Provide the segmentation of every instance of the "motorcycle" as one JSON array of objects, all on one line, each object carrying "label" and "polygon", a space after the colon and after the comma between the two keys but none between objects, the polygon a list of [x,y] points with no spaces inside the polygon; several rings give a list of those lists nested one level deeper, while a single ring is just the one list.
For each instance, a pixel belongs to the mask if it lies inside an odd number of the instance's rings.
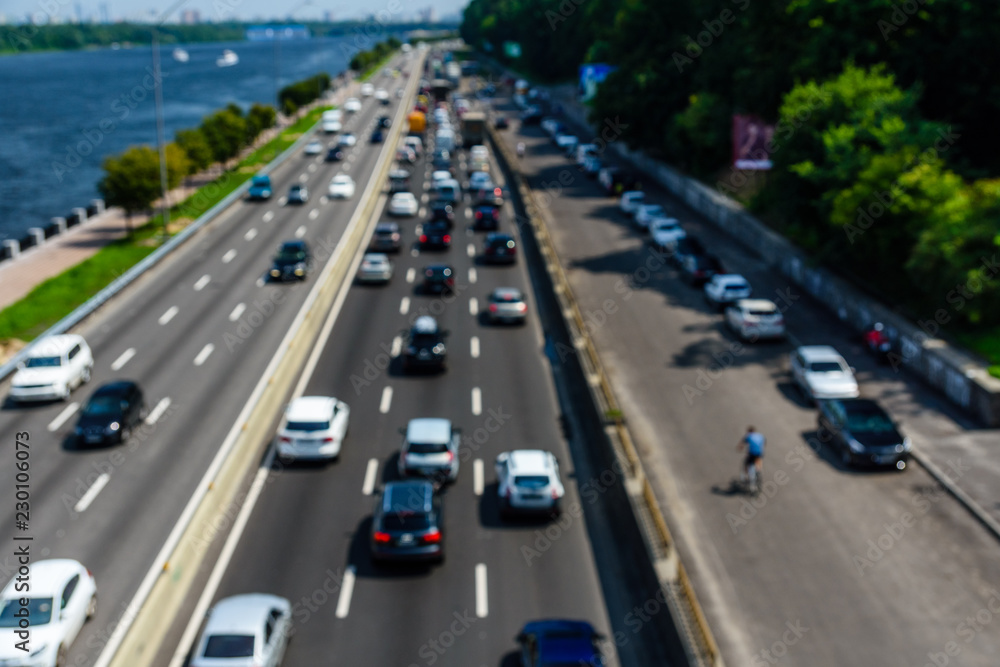
[{"label": "motorcycle", "polygon": [[865,343],[871,353],[875,355],[880,364],[888,364],[890,360],[889,356],[892,352],[892,345],[891,341],[886,333],[880,329],[872,328],[865,332]]}]

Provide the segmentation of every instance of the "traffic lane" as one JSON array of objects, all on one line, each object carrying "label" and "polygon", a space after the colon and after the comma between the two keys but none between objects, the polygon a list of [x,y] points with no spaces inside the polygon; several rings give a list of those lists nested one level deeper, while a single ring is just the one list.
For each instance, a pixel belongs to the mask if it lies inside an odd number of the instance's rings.
[{"label": "traffic lane", "polygon": [[[904,565],[900,572],[871,574],[863,562],[856,568],[851,556],[864,554],[873,527],[894,523],[907,511],[914,517],[925,501],[911,497],[915,489],[934,488],[933,482],[919,470],[898,476],[848,475],[822,460],[805,465],[808,446],[804,439],[815,427],[815,411],[792,405],[774,379],[783,379],[787,347],[764,346],[734,355],[717,317],[699,304],[697,293],[675,280],[668,271],[641,271],[644,260],[653,257],[635,236],[626,235],[594,210],[595,201],[566,196],[552,199],[551,209],[557,220],[555,236],[583,310],[624,404],[636,406],[631,420],[676,519],[684,524],[684,534],[699,533],[699,539],[684,541],[697,568],[710,573],[697,582],[712,614],[723,619],[713,625],[728,643],[726,652],[747,655],[746,646],[768,647],[767,635],[788,620],[795,607],[821,609],[813,623],[822,625],[824,615],[833,617],[886,600],[902,627],[944,645],[951,630],[912,592],[907,595],[896,590],[892,577],[936,582],[938,597],[974,611],[982,601],[973,576],[962,577],[958,586],[943,585],[938,562],[952,562],[951,545],[971,541],[973,571],[991,571],[996,549],[953,501],[934,502],[914,534],[893,551]],[[725,518],[732,513],[739,529],[741,497],[728,495],[728,480],[738,467],[733,445],[748,423],[757,423],[769,435],[772,459],[790,476],[792,465],[809,471],[801,476],[816,492],[790,493],[782,486],[782,496],[802,495],[794,501],[769,503],[782,525],[819,528],[815,537],[839,546],[832,552],[814,548],[805,540],[780,538],[783,545],[795,541],[798,552],[771,554],[767,544],[777,537],[771,534],[760,549],[782,564],[773,570],[785,577],[794,571],[815,590],[815,572],[828,572],[825,595],[784,596],[766,609],[753,609],[744,619],[733,619],[727,609],[740,590],[751,601],[774,598],[746,583],[762,579],[758,560],[748,572],[741,557],[747,545],[730,543],[736,536]],[[904,636],[893,638],[885,623],[845,630],[834,617],[827,630],[840,638],[856,637],[844,644],[881,646],[885,663],[922,656]],[[550,177],[562,167],[544,155],[527,161],[530,172]],[[735,627],[752,627],[758,618],[756,637],[727,637]],[[615,293],[614,286],[633,277],[629,290]],[[845,601],[833,609],[819,598]],[[748,406],[746,396],[757,397]]]}]

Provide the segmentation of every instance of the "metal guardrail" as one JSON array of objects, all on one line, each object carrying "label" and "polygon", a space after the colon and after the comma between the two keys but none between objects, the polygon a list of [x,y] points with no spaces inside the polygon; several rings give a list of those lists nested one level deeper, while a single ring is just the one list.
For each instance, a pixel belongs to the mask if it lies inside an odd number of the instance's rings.
[{"label": "metal guardrail", "polygon": [[[252,183],[248,180],[155,251],[133,266],[92,297],[69,314],[37,337],[0,367],[0,380],[4,379],[17,368],[18,364],[25,360],[32,349],[43,337],[65,333],[78,324],[119,293],[145,272],[149,270],[234,203],[241,199]],[[308,140],[311,132],[323,122],[319,120],[297,140],[277,157],[261,169],[258,173],[268,174],[289,159]]]}]

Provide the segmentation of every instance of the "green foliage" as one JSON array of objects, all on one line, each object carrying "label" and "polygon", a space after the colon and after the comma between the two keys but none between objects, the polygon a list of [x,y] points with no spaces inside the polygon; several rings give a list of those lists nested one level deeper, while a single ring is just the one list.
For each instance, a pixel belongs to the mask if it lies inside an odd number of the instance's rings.
[{"label": "green foliage", "polygon": [[[114,43],[127,44],[151,44],[151,26],[142,24],[116,23],[110,24],[9,25],[3,26],[0,32],[0,53],[42,50],[72,50],[90,47],[107,47]],[[161,44],[192,43],[242,40],[245,36],[245,26],[237,23],[215,23],[198,25],[160,24],[157,28]]]},{"label": "green foliage", "polygon": [[185,153],[189,161],[189,174],[194,174],[206,168],[212,164],[213,160],[212,152],[203,133],[197,128],[179,130],[175,136],[175,141]]},{"label": "green foliage", "polygon": [[201,130],[212,153],[214,161],[224,162],[238,154],[241,149],[247,144],[247,124],[240,109],[233,104],[225,109],[216,112],[204,118],[201,126]]},{"label": "green foliage", "polygon": [[158,151],[149,146],[132,146],[120,155],[106,157],[103,163],[105,175],[98,185],[98,189],[108,205],[121,207],[130,215],[148,209],[161,191]]},{"label": "green foliage", "polygon": [[279,93],[279,102],[284,113],[292,114],[300,107],[308,104],[319,98],[325,90],[329,88],[331,80],[329,75],[324,72],[304,80],[296,82],[282,89]]},{"label": "green foliage", "polygon": [[367,72],[380,64],[402,45],[401,41],[395,37],[391,37],[386,40],[378,43],[371,49],[357,52],[351,59],[349,65],[350,69],[363,74]]}]

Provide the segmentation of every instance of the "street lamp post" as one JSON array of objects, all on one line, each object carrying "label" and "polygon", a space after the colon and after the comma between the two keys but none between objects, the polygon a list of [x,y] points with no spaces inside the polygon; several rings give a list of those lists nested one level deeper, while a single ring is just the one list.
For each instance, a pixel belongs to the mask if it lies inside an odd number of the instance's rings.
[{"label": "street lamp post", "polygon": [[165,148],[165,129],[162,92],[162,80],[158,34],[155,24],[152,31],[152,50],[155,105],[161,188],[162,193],[161,200],[162,239],[166,241],[168,235],[169,213],[167,167]]}]

